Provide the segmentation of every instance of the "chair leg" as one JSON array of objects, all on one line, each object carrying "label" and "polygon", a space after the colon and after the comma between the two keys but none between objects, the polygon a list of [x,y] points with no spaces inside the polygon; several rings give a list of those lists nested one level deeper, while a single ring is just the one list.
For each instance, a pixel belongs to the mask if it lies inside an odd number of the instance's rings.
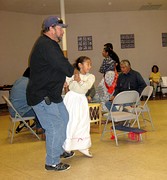
[{"label": "chair leg", "polygon": [[113,128],[113,129],[115,140],[116,146],[118,146],[118,140],[115,127],[114,122],[112,122],[113,126],[112,124]]},{"label": "chair leg", "polygon": [[[135,119],[131,126],[132,127],[136,124],[137,120],[137,119]],[[140,112],[137,116],[137,118],[139,118],[140,114]]]},{"label": "chair leg", "polygon": [[101,120],[97,123],[99,123],[99,133],[101,133]]},{"label": "chair leg", "polygon": [[146,120],[144,116],[144,115],[143,111],[141,114],[144,124],[145,128],[146,126]]},{"label": "chair leg", "polygon": [[150,122],[151,126],[152,126],[152,130],[155,130],[152,119],[150,112],[151,111],[147,111],[148,115],[148,117],[149,119],[144,118],[144,114],[142,113],[141,113],[143,120],[145,124],[146,127],[146,121]]},{"label": "chair leg", "polygon": [[40,140],[40,138],[33,130],[25,121],[22,121],[25,125],[32,133],[33,134]]},{"label": "chair leg", "polygon": [[155,130],[152,119],[150,112],[148,110],[148,114],[149,118],[152,128],[152,130]]},{"label": "chair leg", "polygon": [[102,133],[101,136],[101,141],[106,131],[108,122],[108,119],[107,119]]},{"label": "chair leg", "polygon": [[10,144],[11,143],[12,145],[14,136],[15,130],[15,122],[13,122],[12,132]]},{"label": "chair leg", "polygon": [[8,138],[11,136],[12,132],[12,127],[13,123],[10,119],[8,130]]},{"label": "chair leg", "polygon": [[[140,129],[140,123],[138,117],[140,116],[138,116],[136,121],[137,121],[138,128]],[[140,140],[142,141],[142,134],[138,135],[140,136]]]}]

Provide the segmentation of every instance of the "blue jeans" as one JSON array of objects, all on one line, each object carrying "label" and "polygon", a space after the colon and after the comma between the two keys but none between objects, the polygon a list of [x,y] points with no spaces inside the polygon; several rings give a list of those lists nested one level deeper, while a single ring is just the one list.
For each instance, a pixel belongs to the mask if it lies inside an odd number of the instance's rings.
[{"label": "blue jeans", "polygon": [[[112,101],[107,101],[105,104],[105,105],[110,112],[110,110],[112,105]],[[118,111],[116,107],[117,106],[113,106],[112,112],[113,111]]]},{"label": "blue jeans", "polygon": [[31,109],[31,110],[24,114],[23,117],[29,117],[34,116],[35,118],[35,120],[34,120],[36,124],[36,128],[42,128],[42,127],[33,109]]},{"label": "blue jeans", "polygon": [[[110,112],[110,110],[112,105],[112,101],[107,101],[105,104],[105,105]],[[112,109],[113,112],[118,111],[118,108],[117,110],[116,105],[114,105]],[[128,106],[130,106],[134,103],[127,103],[123,105],[123,107]]]},{"label": "blue jeans", "polygon": [[62,147],[63,144],[66,138],[66,129],[69,118],[68,112],[63,102],[59,103],[53,103],[53,102],[49,105],[46,104],[44,100],[42,102],[34,106],[33,107],[34,110],[42,126],[45,130],[46,140],[46,164],[49,165],[55,165],[59,163],[60,163],[60,156],[64,151]]}]

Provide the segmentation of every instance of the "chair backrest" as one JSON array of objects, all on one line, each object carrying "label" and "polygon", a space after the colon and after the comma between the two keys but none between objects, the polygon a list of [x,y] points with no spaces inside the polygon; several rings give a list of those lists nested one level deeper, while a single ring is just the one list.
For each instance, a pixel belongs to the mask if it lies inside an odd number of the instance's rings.
[{"label": "chair backrest", "polygon": [[[149,99],[152,94],[153,90],[153,87],[151,86],[146,86],[143,90],[140,96],[139,101],[143,101],[143,105],[144,107],[147,103]],[[144,96],[145,98],[146,99],[143,98]]]},{"label": "chair backrest", "polygon": [[143,90],[141,94],[141,96],[146,96],[150,98],[150,96],[151,96],[153,91],[153,87],[151,86],[146,86]]},{"label": "chair backrest", "polygon": [[163,87],[167,87],[167,76],[162,76],[164,77],[161,77],[162,82],[161,83],[162,88]]},{"label": "chair backrest", "polygon": [[117,105],[115,104],[119,105],[131,103],[137,104],[135,103],[137,102],[139,98],[139,94],[138,92],[133,90],[134,91],[125,91],[121,92],[115,96],[114,101],[113,99],[112,107],[114,104]]},{"label": "chair backrest", "polygon": [[2,97],[7,104],[9,108],[10,107],[14,110],[15,114],[15,118],[23,118],[21,116],[14,107],[10,100],[4,95]]}]

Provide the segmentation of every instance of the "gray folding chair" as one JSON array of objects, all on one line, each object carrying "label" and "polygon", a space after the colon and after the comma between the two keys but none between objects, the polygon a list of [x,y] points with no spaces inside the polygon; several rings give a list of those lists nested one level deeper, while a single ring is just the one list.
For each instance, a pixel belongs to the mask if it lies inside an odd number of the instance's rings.
[{"label": "gray folding chair", "polygon": [[[146,86],[142,92],[139,98],[137,105],[137,107],[135,108],[131,106],[128,106],[124,108],[125,111],[135,113],[135,109],[137,111],[138,117],[138,119],[140,115],[141,115],[145,125],[146,125],[146,121],[150,123],[152,127],[152,131],[153,130],[155,129],[153,123],[152,118],[150,113],[150,109],[148,105],[148,103],[149,99],[152,94],[153,90],[153,87],[151,86]],[[145,112],[148,116],[149,117],[144,116]]]},{"label": "gray folding chair", "polygon": [[28,124],[29,123],[26,123],[27,120],[31,120],[36,118],[34,117],[22,117],[17,111],[14,107],[11,102],[7,97],[3,95],[2,97],[7,104],[9,108],[10,107],[14,110],[15,114],[15,117],[13,117],[9,116],[10,120],[10,124],[8,130],[8,137],[10,137],[11,135],[10,143],[13,143],[13,140],[15,132],[15,126],[16,122],[23,122],[24,124],[31,132],[33,134],[40,140],[40,138]]},{"label": "gray folding chair", "polygon": [[[141,129],[140,128],[140,125],[138,119],[137,113],[135,110],[135,113],[120,111],[112,111],[114,105],[115,106],[123,106],[129,104],[133,104],[135,108],[137,100],[139,99],[139,95],[137,91],[125,91],[116,95],[112,103],[111,109],[110,109],[109,113],[103,114],[103,116],[107,117],[107,119],[102,133],[101,138],[102,139],[105,133],[108,132],[113,132],[116,144],[118,147],[118,136],[120,135],[130,133],[125,131],[117,133],[117,123],[119,122],[123,122],[123,128],[130,127],[132,127],[131,123],[134,127],[134,122],[138,123],[137,124],[137,128]],[[110,120],[112,123],[112,129],[111,127],[108,131],[107,129],[107,126],[109,122]],[[140,139],[142,139],[142,137],[140,134]]]}]

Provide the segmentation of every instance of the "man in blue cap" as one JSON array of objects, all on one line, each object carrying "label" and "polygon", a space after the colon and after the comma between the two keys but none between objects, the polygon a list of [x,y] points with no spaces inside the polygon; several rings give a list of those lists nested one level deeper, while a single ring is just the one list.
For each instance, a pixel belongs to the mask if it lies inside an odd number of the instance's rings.
[{"label": "man in blue cap", "polygon": [[66,76],[70,77],[73,75],[74,69],[67,59],[64,55],[58,43],[62,40],[64,32],[63,28],[66,28],[67,26],[61,19],[55,16],[50,16],[44,20],[42,27],[42,35],[39,37],[34,46],[30,58],[30,78],[29,83],[27,89],[27,98],[28,104],[32,106],[42,126],[45,130],[46,140],[46,160],[45,169],[48,170],[63,171],[69,169],[71,165],[65,164],[60,162],[60,156],[65,158],[69,158],[73,156],[74,152],[67,153],[63,150],[62,146],[66,138],[66,129],[69,117],[67,110],[63,102],[61,95]]}]

